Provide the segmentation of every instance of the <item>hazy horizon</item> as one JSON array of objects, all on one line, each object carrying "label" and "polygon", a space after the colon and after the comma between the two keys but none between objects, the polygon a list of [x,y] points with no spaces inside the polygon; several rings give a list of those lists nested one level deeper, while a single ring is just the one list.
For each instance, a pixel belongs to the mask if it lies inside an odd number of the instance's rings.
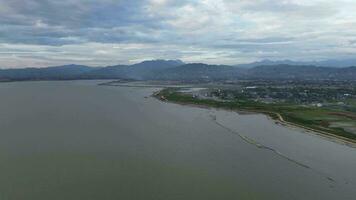
[{"label": "hazy horizon", "polygon": [[180,59],[151,59],[149,60],[145,60],[139,61],[132,63],[127,62],[123,63],[118,63],[110,65],[92,65],[73,63],[65,63],[54,65],[32,66],[5,67],[0,65],[0,70],[16,69],[39,68],[46,68],[66,66],[85,66],[95,68],[102,68],[114,66],[129,66],[146,62],[173,61],[179,61],[185,64],[205,64],[234,66],[238,67],[249,68],[258,66],[263,65],[283,64],[292,65],[307,65],[320,67],[324,67],[343,68],[352,67],[356,66],[356,59],[336,60],[338,59],[332,60],[334,59],[326,60],[317,60],[303,61],[284,59],[286,60],[282,60],[274,59],[276,60],[266,59],[262,59],[251,62],[242,63],[234,64],[209,63],[203,62],[186,62]]},{"label": "hazy horizon", "polygon": [[182,1],[162,0],[141,0],[135,1],[95,0],[85,1],[74,0],[54,1],[19,0],[13,1],[1,0],[0,21],[2,25],[0,29],[0,68],[38,67],[62,65],[72,63],[93,66],[104,66],[120,64],[133,64],[144,60],[161,59],[179,59],[185,62],[201,62],[211,64],[227,64],[231,65],[259,61],[264,59],[277,60],[289,59],[299,61],[308,61],[334,59],[350,59],[356,54],[356,2],[349,0],[321,0],[301,1],[289,0],[283,1],[261,0],[248,1],[214,0],[186,0]]}]

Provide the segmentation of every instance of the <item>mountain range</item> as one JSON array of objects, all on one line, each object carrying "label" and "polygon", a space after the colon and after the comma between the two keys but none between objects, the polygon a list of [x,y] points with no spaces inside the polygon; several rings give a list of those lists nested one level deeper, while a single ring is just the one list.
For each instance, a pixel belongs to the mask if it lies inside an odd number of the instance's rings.
[{"label": "mountain range", "polygon": [[265,59],[265,60],[250,63],[237,65],[237,67],[252,68],[252,67],[268,65],[297,65],[310,66],[310,65],[322,67],[338,67],[342,68],[343,67],[356,66],[356,59],[350,59],[338,60],[332,59],[328,60],[316,61],[307,61],[303,62],[303,61],[283,60],[272,61],[272,60]]},{"label": "mountain range", "polygon": [[262,79],[271,80],[275,79],[298,80],[356,80],[356,67],[333,67],[304,64],[292,61],[284,61],[287,63],[265,60],[260,62],[252,63],[248,65],[233,66],[223,65],[210,65],[202,63],[191,63],[187,64],[179,60],[152,60],[130,65],[121,65],[102,67],[92,67],[80,65],[69,65],[41,68],[5,69],[0,69],[0,80],[5,81],[10,80],[62,80],[85,79],[121,79],[144,80],[179,80],[183,81],[202,80],[223,80],[246,79]]}]

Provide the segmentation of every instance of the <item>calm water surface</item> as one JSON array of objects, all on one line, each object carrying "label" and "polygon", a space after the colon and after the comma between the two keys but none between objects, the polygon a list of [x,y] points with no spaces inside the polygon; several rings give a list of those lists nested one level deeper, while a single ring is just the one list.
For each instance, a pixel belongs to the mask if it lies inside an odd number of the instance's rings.
[{"label": "calm water surface", "polygon": [[[250,199],[336,199],[341,200],[354,199],[356,195],[356,153],[355,149],[325,140],[319,137],[277,125],[262,115],[240,115],[230,112],[188,107],[160,102],[152,98],[145,98],[157,89],[143,88],[98,86],[93,81],[75,81],[71,82],[40,82],[0,83],[0,200],[112,200],[116,199],[149,200]],[[253,145],[250,140],[260,145]]]}]

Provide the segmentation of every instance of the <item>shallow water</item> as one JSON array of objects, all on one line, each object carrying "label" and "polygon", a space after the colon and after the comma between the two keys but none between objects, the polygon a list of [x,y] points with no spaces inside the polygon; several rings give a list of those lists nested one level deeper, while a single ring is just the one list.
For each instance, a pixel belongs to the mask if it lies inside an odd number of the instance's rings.
[{"label": "shallow water", "polygon": [[[355,149],[328,141],[322,138],[277,125],[262,115],[240,115],[231,112],[189,107],[161,102],[153,98],[145,98],[157,89],[145,88],[98,86],[92,81],[69,81],[67,82],[38,82],[4,83],[0,85],[0,199],[29,200],[49,199],[54,200],[101,199],[195,199],[353,199],[356,194],[355,185],[356,153]],[[246,141],[244,137],[268,148],[262,148]]]}]

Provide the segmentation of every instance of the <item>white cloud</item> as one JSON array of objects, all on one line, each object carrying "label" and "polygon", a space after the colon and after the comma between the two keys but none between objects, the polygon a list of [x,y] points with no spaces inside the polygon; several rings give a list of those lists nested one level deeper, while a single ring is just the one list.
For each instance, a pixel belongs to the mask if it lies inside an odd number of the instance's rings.
[{"label": "white cloud", "polygon": [[188,62],[204,62],[211,63],[232,64],[268,58],[275,59],[293,59],[310,60],[351,57],[356,53],[356,1],[352,0],[202,0],[139,0],[135,1],[123,0],[90,0],[85,2],[78,0],[67,0],[61,1],[49,0],[45,3],[33,0],[18,0],[14,1],[0,0],[0,24],[0,51],[1,67],[41,66],[72,63],[95,65],[109,65],[121,63],[128,63],[148,58],[182,59]]}]

